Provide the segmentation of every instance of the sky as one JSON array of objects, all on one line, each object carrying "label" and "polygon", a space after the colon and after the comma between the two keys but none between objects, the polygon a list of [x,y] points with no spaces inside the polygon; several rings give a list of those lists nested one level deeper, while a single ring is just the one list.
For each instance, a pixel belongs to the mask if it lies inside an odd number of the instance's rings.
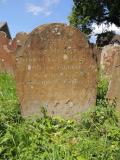
[{"label": "sky", "polygon": [[[12,37],[13,38],[15,37],[16,33],[21,32],[31,32],[32,30],[40,25],[48,23],[57,23],[55,22],[62,23],[69,23],[68,21],[68,17],[70,14],[72,10],[73,2],[73,0],[0,0],[0,21],[7,21]],[[114,24],[110,26],[109,27],[104,24],[98,26],[95,24],[93,24],[93,36],[91,37],[91,41],[95,43],[96,39],[96,33],[100,33],[107,29],[107,30],[112,31],[110,30],[117,32],[115,33],[120,34],[120,28],[117,28]]]},{"label": "sky", "polygon": [[31,32],[32,30],[40,25],[48,23],[52,23],[56,22],[63,23],[67,23],[68,25],[68,17],[70,14],[72,9],[73,3],[73,1],[71,0],[0,0],[0,21],[7,21],[12,37],[15,37],[16,33],[21,32]]}]

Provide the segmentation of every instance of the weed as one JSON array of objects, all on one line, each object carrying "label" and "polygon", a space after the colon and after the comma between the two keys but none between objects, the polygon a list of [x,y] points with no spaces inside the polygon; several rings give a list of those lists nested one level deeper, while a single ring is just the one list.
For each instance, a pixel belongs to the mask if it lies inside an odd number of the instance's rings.
[{"label": "weed", "polygon": [[9,75],[5,74],[1,74],[0,77],[0,160],[120,160],[120,128],[119,119],[116,112],[115,107],[115,103],[109,104],[108,100],[105,99],[106,82],[102,82],[98,86],[100,90],[98,92],[98,98],[99,100],[96,106],[86,113],[84,113],[81,119],[81,122],[77,123],[76,121],[70,120],[65,120],[58,118],[52,118],[46,115],[46,111],[43,109],[44,118],[37,118],[36,120],[28,119],[25,120],[21,117],[19,109],[19,104],[16,96],[15,87],[15,83],[13,79]]}]

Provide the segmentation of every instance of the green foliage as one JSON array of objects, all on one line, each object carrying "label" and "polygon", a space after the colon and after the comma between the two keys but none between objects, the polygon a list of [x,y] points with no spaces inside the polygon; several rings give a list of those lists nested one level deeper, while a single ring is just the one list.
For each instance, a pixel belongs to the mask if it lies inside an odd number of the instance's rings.
[{"label": "green foliage", "polygon": [[98,82],[97,91],[97,102],[101,101],[99,100],[104,100],[108,89],[108,85],[109,83],[108,78],[107,80],[102,72],[101,70],[100,72],[98,80],[99,78]]},{"label": "green foliage", "polygon": [[20,116],[18,99],[17,101],[15,90],[15,83],[13,79],[9,75],[1,74],[0,77],[0,94],[4,96],[0,97],[0,160],[120,160],[120,129],[119,120],[115,110],[115,103],[111,104],[106,100],[101,98],[102,93],[106,94],[105,93],[105,89],[101,89],[104,85],[99,84],[100,91],[99,92],[100,97],[99,102],[96,106],[82,116],[81,122],[77,122],[72,120],[65,120],[58,118],[51,118],[47,116],[46,111],[43,110],[45,117],[36,119],[37,120],[29,119],[25,120]]},{"label": "green foliage", "polygon": [[111,24],[113,23],[119,27],[120,25],[120,9],[119,11],[120,5],[120,1],[118,0],[83,0],[73,0],[74,3],[71,15],[69,17],[70,24],[77,27],[81,29],[81,31],[82,31],[88,35],[89,34],[92,32],[92,28],[91,27],[93,23],[100,24],[104,22],[104,23],[109,24],[109,23]]}]

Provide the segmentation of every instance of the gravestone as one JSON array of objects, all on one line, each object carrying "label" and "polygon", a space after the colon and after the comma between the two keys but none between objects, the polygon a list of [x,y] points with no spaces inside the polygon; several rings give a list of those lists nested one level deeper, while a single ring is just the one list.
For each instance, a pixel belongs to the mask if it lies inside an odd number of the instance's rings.
[{"label": "gravestone", "polygon": [[108,88],[107,97],[108,98],[113,101],[113,99],[116,99],[117,109],[119,112],[120,110],[120,46],[114,46],[114,50],[116,53],[114,59],[113,67],[112,71],[112,75],[110,83]]},{"label": "gravestone", "polygon": [[10,44],[11,40],[9,40],[5,32],[1,31],[0,34],[0,72],[6,72],[10,74],[14,75],[14,70],[13,72],[14,64],[14,60],[12,50],[9,49]]},{"label": "gravestone", "polygon": [[19,34],[18,32],[12,42],[12,46],[11,44],[12,49],[16,50],[16,48],[18,48],[24,45],[28,37],[28,33],[24,32],[19,32]]},{"label": "gravestone", "polygon": [[119,53],[117,53],[117,49],[116,46],[112,45],[106,45],[108,46],[104,46],[102,49],[101,54],[101,60],[100,65],[101,63],[101,69],[102,69],[105,76],[107,77],[111,77],[112,70],[114,65],[114,60],[115,56]]},{"label": "gravestone", "polygon": [[91,106],[95,105],[96,97],[97,75],[97,66],[95,61],[92,56],[92,51],[89,47],[86,39],[83,33],[82,33],[77,29],[67,25],[54,23],[55,24],[50,24],[41,26],[32,31],[29,35],[24,46],[18,49],[16,55],[16,72],[17,94],[18,94],[21,106],[21,111],[24,118],[31,115],[38,115],[42,116],[41,108],[44,107],[47,111],[49,116],[60,116],[64,118],[72,118],[79,119],[80,113],[87,110]]}]

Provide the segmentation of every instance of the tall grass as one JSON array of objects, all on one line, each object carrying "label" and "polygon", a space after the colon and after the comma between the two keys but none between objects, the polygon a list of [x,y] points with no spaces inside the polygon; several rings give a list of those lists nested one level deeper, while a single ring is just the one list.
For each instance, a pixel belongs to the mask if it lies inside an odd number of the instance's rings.
[{"label": "tall grass", "polygon": [[[19,109],[19,104],[16,96],[15,87],[15,83],[14,79],[10,76],[6,74],[0,74],[0,160],[120,160],[120,128],[119,119],[115,110],[115,103],[111,104],[104,98],[102,100],[99,96],[99,103],[93,108],[82,116],[81,122],[77,123],[76,121],[70,120],[65,121],[65,120],[58,118],[51,118],[47,116],[43,118],[39,118],[35,120],[29,119],[25,120],[21,117]],[[100,88],[104,90],[104,88]]]}]

